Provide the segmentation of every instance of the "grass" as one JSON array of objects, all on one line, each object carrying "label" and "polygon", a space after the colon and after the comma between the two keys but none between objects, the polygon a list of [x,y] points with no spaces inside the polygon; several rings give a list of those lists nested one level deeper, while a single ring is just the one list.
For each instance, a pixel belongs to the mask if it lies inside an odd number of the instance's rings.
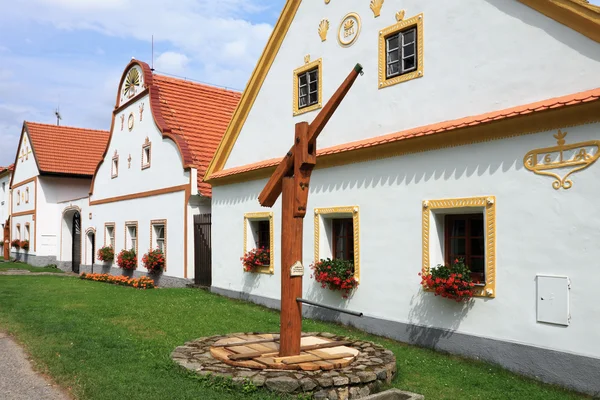
[{"label": "grass", "polygon": [[[278,313],[255,305],[229,299],[195,289],[165,289],[144,291],[73,278],[60,278],[49,276],[0,276],[0,326],[17,337],[31,355],[38,368],[81,399],[253,399],[275,399],[279,397],[265,391],[246,393],[234,391],[226,384],[209,382],[193,378],[174,364],[168,357],[172,350],[186,341],[205,336],[245,331],[277,332],[279,319]],[[394,352],[398,361],[398,376],[393,383],[394,387],[423,394],[430,399],[526,399],[531,400],[578,399],[584,396],[524,378],[487,363],[463,359],[377,337],[353,329],[305,319],[303,328],[308,331],[326,331],[378,342]]]},{"label": "grass", "polygon": [[63,271],[57,268],[53,267],[35,267],[24,263],[6,262],[0,264],[0,272],[10,270],[10,269],[25,270],[32,272],[44,272],[59,273],[63,273]]}]

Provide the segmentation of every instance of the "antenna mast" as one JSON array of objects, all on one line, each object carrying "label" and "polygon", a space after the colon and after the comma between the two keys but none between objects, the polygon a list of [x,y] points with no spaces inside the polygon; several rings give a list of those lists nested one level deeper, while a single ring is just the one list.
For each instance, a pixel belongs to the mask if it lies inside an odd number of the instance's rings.
[{"label": "antenna mast", "polygon": [[57,126],[60,126],[60,120],[62,119],[59,109],[59,107],[57,107],[57,109],[55,111],[55,115],[57,119]]},{"label": "antenna mast", "polygon": [[153,34],[151,37],[151,41],[152,45],[151,46],[152,50],[151,61],[151,71],[154,71],[153,60],[154,62],[154,51]]}]

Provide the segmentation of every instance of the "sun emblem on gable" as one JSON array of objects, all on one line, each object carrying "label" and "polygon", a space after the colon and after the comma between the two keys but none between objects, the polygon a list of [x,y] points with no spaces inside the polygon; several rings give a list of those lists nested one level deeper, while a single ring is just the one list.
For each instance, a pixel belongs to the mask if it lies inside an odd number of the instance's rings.
[{"label": "sun emblem on gable", "polygon": [[123,92],[123,96],[129,98],[134,97],[137,93],[137,89],[141,83],[141,79],[140,74],[137,68],[132,68],[127,75],[124,85]]}]

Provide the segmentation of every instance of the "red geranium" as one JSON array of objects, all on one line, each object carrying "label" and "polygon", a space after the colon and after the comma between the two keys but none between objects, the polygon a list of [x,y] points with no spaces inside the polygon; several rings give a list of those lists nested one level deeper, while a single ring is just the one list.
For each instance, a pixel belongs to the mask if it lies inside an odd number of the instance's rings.
[{"label": "red geranium", "polygon": [[17,239],[11,241],[11,246],[17,249],[17,250],[21,248],[20,247],[21,241]]},{"label": "red geranium", "polygon": [[29,250],[29,240],[22,240],[24,241],[20,241],[20,248],[26,251]]},{"label": "red geranium", "polygon": [[118,255],[117,259],[117,263],[119,267],[127,270],[135,270],[137,267],[137,256],[135,250],[131,249],[132,250],[122,250]]},{"label": "red geranium", "polygon": [[243,267],[245,272],[251,272],[257,267],[270,265],[270,250],[263,247],[261,248],[256,248],[249,251],[242,257],[239,259],[242,261]]},{"label": "red geranium", "polygon": [[103,246],[105,247],[100,248],[97,253],[97,256],[100,261],[107,261],[112,262],[114,259],[114,251],[112,247],[108,246]]},{"label": "red geranium", "polygon": [[358,282],[355,277],[354,269],[354,265],[352,261],[335,259],[328,259],[323,260],[323,259],[310,266],[314,273],[310,276],[314,277],[316,281],[320,283],[323,288],[327,287],[331,290],[339,290],[344,292],[343,297],[347,298],[350,292],[358,286]]},{"label": "red geranium", "polygon": [[473,290],[474,284],[471,279],[471,272],[462,259],[456,259],[451,266],[438,265],[430,270],[429,274],[423,275],[420,273],[418,274],[422,277],[421,284],[434,291],[435,296],[441,296],[445,298],[452,299],[458,302],[469,300],[473,295]]},{"label": "red geranium", "polygon": [[163,252],[159,248],[154,250],[149,250],[148,253],[143,255],[142,261],[146,269],[151,272],[160,272],[164,270],[165,266],[165,260]]}]

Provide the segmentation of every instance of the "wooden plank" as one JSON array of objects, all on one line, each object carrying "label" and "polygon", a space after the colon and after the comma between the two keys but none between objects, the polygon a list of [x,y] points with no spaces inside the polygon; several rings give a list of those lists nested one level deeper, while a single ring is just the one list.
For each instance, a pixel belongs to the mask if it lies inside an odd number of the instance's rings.
[{"label": "wooden plank", "polygon": [[210,352],[214,359],[224,360],[228,360],[230,356],[234,354],[234,353],[226,349],[222,348],[212,348],[211,347]]},{"label": "wooden plank", "polygon": [[262,344],[252,344],[244,346],[250,348],[256,351],[267,351],[271,352],[274,351],[278,351],[278,349],[276,345],[275,348],[269,347]]},{"label": "wooden plank", "polygon": [[238,354],[251,354],[257,351],[253,349],[245,346],[227,346],[226,349],[227,349],[234,352]]},{"label": "wooden plank", "polygon": [[308,371],[316,371],[321,369],[319,365],[312,363],[302,363],[298,364],[295,364],[299,366],[301,370]]},{"label": "wooden plank", "polygon": [[335,368],[336,368],[335,364],[331,362],[327,361],[316,361],[313,363],[317,365],[323,370],[331,370]]},{"label": "wooden plank", "polygon": [[[308,141],[313,142],[315,141],[352,86],[358,75],[362,71],[362,67],[358,63],[309,126]],[[259,201],[262,206],[267,207],[272,207],[282,191],[283,178],[292,174],[292,169],[294,165],[294,157],[293,153],[294,149],[293,146],[281,162],[259,195]]]},{"label": "wooden plank", "polygon": [[[305,351],[326,348],[334,347],[343,346],[347,345],[351,343],[350,341],[333,341],[335,342],[330,342],[312,345],[306,346],[302,346],[299,351]],[[239,354],[231,355],[228,359],[235,360],[249,359],[258,357],[265,356],[265,353],[261,352],[254,352],[256,353]]]},{"label": "wooden plank", "polygon": [[286,358],[280,361],[284,364],[296,364],[305,362],[322,361],[333,360],[342,358],[347,357],[353,357],[353,353],[341,353],[334,355],[320,355],[312,354],[296,356]]}]

